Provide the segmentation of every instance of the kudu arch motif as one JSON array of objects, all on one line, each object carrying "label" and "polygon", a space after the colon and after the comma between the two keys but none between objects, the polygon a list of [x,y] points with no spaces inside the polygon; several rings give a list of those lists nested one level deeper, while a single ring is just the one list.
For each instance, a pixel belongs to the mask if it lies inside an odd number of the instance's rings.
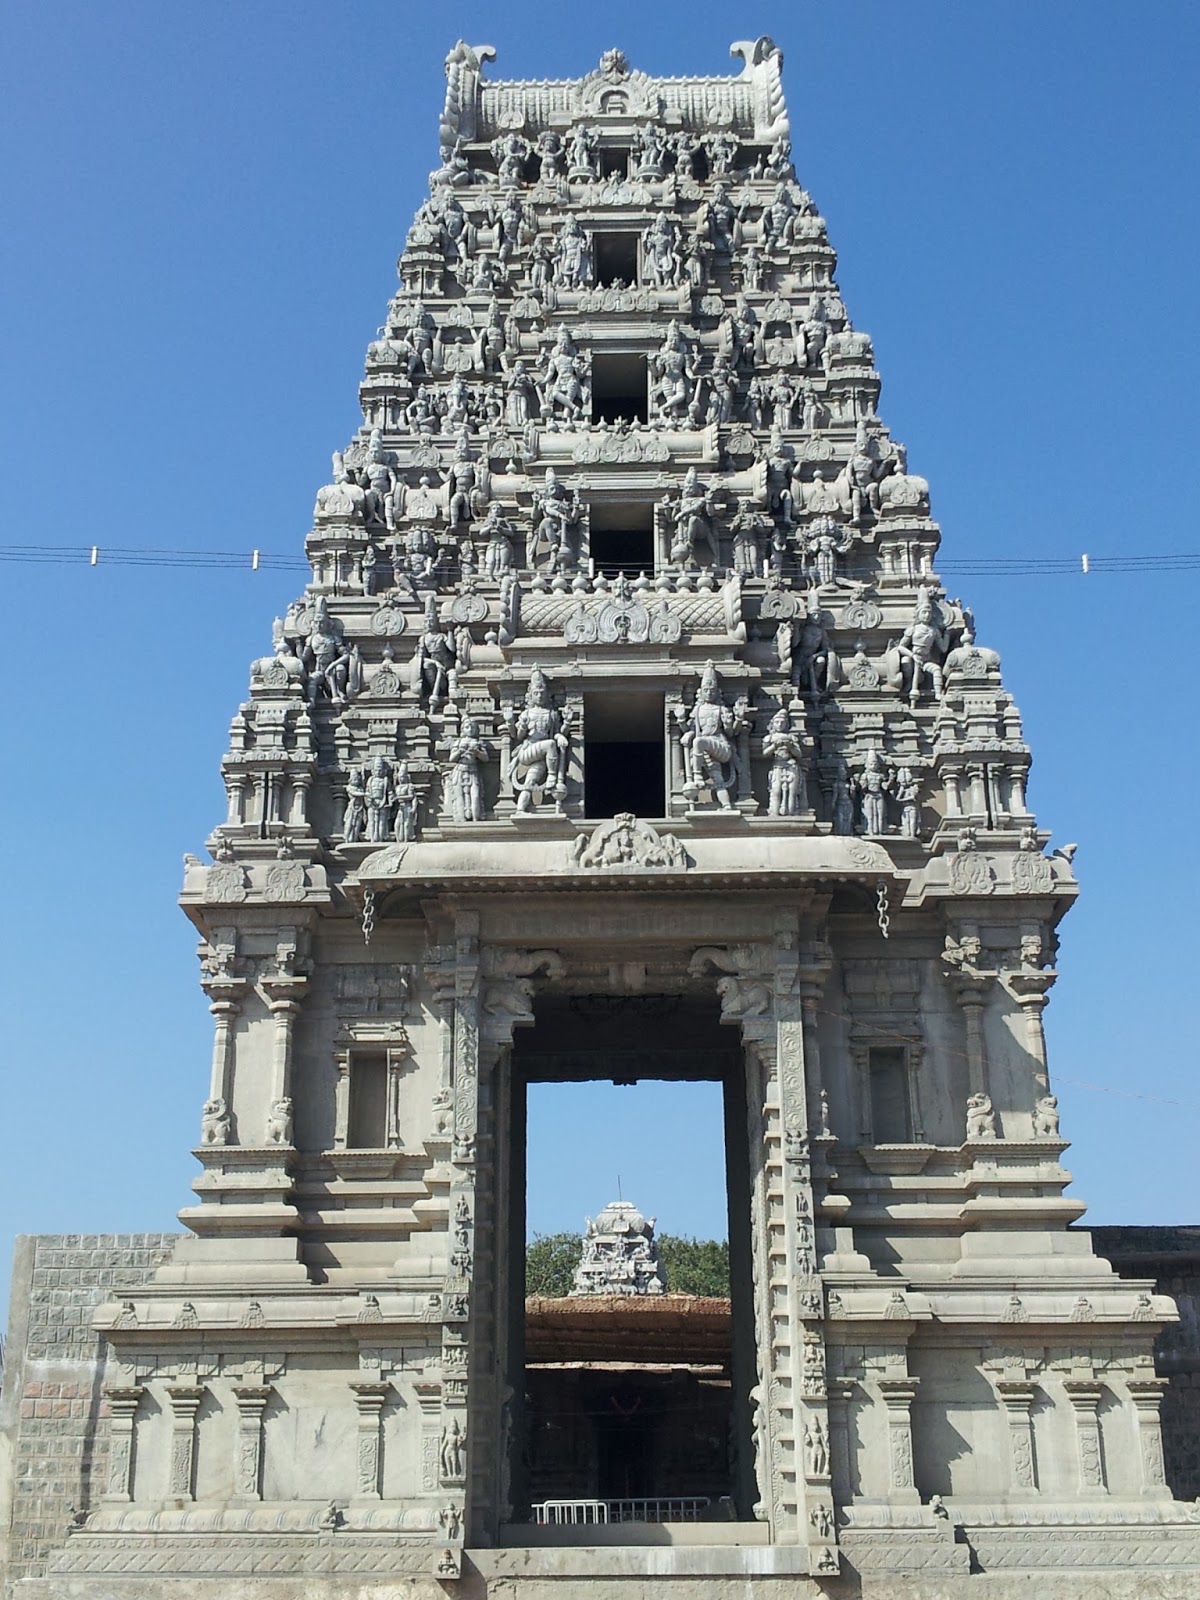
[{"label": "kudu arch motif", "polygon": [[[879,415],[871,339],[852,326],[835,278],[835,256],[813,197],[798,182],[781,82],[782,53],[769,38],[735,44],[736,75],[651,78],[614,50],[580,80],[490,81],[491,49],[458,43],[447,59],[439,160],[399,258],[400,283],[370,344],[359,396],[363,419],[319,489],[306,547],[313,579],[275,624],[273,653],[255,663],[223,763],[227,805],[211,860],[187,859],[183,906],[202,936],[202,982],[216,1022],[187,1231],[101,1303],[106,1489],[61,1549],[42,1531],[55,1596],[109,1593],[112,1574],[185,1576],[198,1596],[319,1574],[355,1590],[464,1581],[532,1597],[537,1583],[571,1573],[649,1594],[650,1558],[531,1533],[522,1363],[523,1087],[534,1062],[595,1053],[628,1023],[634,1075],[669,1056],[683,1077],[674,1027],[717,1063],[725,1092],[735,1270],[727,1518],[675,1536],[631,1522],[628,1543],[654,1550],[654,1593],[715,1593],[735,1577],[791,1597],[798,1583],[841,1573],[847,1591],[923,1573],[939,1595],[969,1593],[974,1569],[1104,1567],[1113,1596],[1133,1596],[1132,1573],[1194,1564],[1197,1526],[1172,1501],[1163,1470],[1152,1340],[1174,1310],[1148,1283],[1124,1284],[1093,1253],[1069,1198],[1041,1016],[1054,976],[1055,927],[1077,893],[1067,853],[1048,854],[1027,803],[1029,752],[995,652],[975,643],[974,622],[934,565],[940,537],[923,480]],[[661,779],[655,815],[622,788],[624,763],[648,749]]]}]

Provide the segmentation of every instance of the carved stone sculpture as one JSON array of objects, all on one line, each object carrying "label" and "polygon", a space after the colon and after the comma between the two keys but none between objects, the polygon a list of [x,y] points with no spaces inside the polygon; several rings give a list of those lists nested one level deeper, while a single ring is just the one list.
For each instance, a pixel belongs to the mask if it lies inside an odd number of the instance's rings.
[{"label": "carved stone sculpture", "polygon": [[722,702],[719,676],[710,661],[704,670],[691,711],[686,715],[680,741],[684,753],[687,776],[683,791],[693,805],[697,803],[703,790],[711,789],[717,804],[724,810],[733,810],[730,790],[736,786],[736,736],[748,727],[748,704],[741,699],[732,710]]},{"label": "carved stone sculpture", "polygon": [[553,797],[557,809],[561,809],[566,793],[563,771],[570,742],[568,721],[552,704],[547,681],[539,669],[535,668],[530,678],[523,707],[512,721],[514,745],[510,758],[510,773],[519,813],[531,812],[547,793]]},{"label": "carved stone sculpture", "polygon": [[981,1093],[973,1093],[967,1099],[966,1136],[968,1140],[991,1140],[997,1138],[996,1120],[992,1102],[988,1095]]},{"label": "carved stone sculpture", "polygon": [[767,734],[763,737],[763,753],[772,760],[769,775],[769,814],[777,816],[794,816],[808,809],[804,767],[804,753],[801,741],[793,730],[789,713],[785,708],[773,715]]},{"label": "carved stone sculpture", "polygon": [[654,1236],[654,1219],[645,1217],[631,1203],[620,1200],[606,1206],[595,1219],[587,1218],[581,1261],[575,1272],[571,1295],[576,1296],[603,1295],[661,1295],[666,1290],[666,1275],[659,1261]]},{"label": "carved stone sculpture", "polygon": [[444,780],[449,808],[455,822],[480,822],[485,817],[482,775],[482,768],[491,757],[491,747],[480,736],[479,723],[469,718],[463,722],[459,736],[451,743]]}]

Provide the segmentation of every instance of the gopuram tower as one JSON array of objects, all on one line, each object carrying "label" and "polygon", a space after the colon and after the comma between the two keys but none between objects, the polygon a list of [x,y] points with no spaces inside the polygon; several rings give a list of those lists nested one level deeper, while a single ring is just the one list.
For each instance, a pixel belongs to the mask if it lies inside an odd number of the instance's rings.
[{"label": "gopuram tower", "polygon": [[[186,1229],[121,1258],[85,1338],[56,1345],[32,1303],[9,1378],[81,1394],[72,1532],[44,1512],[37,1421],[8,1412],[14,1461],[10,1592],[36,1600],[487,1594],[706,1600],[751,1577],[767,1596],[1025,1594],[1032,1573],[1049,1596],[1194,1594],[1200,1530],[1166,1488],[1152,1347],[1173,1303],[1113,1274],[1075,1223],[1042,1031],[1060,920],[1077,884],[1029,807],[1029,752],[998,662],[939,579],[929,490],[881,419],[871,340],[849,321],[823,219],[794,171],[778,47],[763,38],[734,44],[735,77],[650,79],[614,50],[577,81],[488,81],[485,47],[450,52],[439,164],[399,256],[400,285],[366,354],[361,426],[335,457],[306,541],[313,579],[274,627],[274,651],[255,663],[222,766],[229,810],[183,886],[216,1028]],[[695,1440],[709,1509],[672,1523],[664,1464],[648,1453],[644,1515],[624,1513],[585,1454],[549,1459],[527,1424],[524,1289],[525,1094],[529,1083],[589,1078],[711,1080],[724,1085],[733,1340],[719,1438]]]}]

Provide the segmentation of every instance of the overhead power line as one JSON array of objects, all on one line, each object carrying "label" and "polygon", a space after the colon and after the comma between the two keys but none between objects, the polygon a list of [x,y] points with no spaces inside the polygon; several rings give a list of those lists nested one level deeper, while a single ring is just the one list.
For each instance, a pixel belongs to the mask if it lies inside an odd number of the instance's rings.
[{"label": "overhead power line", "polygon": [[[91,545],[87,546],[16,545],[0,545],[0,562],[100,567],[129,566],[244,571],[306,572],[310,566],[302,557],[276,554],[264,551],[195,551]],[[1108,557],[1089,556],[1040,557],[1015,555],[950,558],[937,562],[939,575],[1039,577],[1109,575],[1200,571],[1200,553],[1130,554]]]}]

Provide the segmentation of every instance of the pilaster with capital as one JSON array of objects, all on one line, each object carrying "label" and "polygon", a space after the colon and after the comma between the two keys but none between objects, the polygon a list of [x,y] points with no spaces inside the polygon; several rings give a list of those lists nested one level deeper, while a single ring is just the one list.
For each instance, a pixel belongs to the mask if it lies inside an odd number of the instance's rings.
[{"label": "pilaster with capital", "polygon": [[259,984],[275,1027],[272,1057],[272,1082],[271,1099],[276,1102],[290,1099],[294,1030],[301,1003],[308,986],[307,976],[295,970],[299,952],[296,936],[290,932],[277,943],[274,965],[262,974]]},{"label": "pilaster with capital", "polygon": [[1164,1464],[1160,1408],[1168,1383],[1165,1378],[1149,1377],[1127,1380],[1127,1388],[1135,1410],[1139,1461],[1143,1494],[1150,1498],[1169,1500],[1172,1494],[1166,1483]]},{"label": "pilaster with capital", "polygon": [[239,1500],[262,1500],[263,1421],[265,1410],[273,1391],[270,1385],[236,1385],[233,1390],[238,1412],[234,1467],[235,1495]]},{"label": "pilaster with capital", "polygon": [[1064,1384],[1074,1415],[1080,1491],[1087,1496],[1107,1493],[1099,1420],[1099,1407],[1103,1392],[1102,1384],[1090,1379],[1067,1380]]},{"label": "pilaster with capital", "polygon": [[143,1385],[136,1384],[125,1386],[109,1386],[104,1391],[110,1412],[109,1445],[107,1485],[102,1498],[107,1502],[126,1503],[133,1499],[134,1445],[135,1416],[145,1390]]},{"label": "pilaster with capital", "polygon": [[167,1393],[171,1409],[171,1423],[168,1498],[191,1501],[195,1498],[196,1433],[196,1415],[206,1392],[204,1386],[183,1385],[168,1387]]},{"label": "pilaster with capital", "polygon": [[1025,1379],[998,1379],[995,1388],[1005,1414],[1008,1436],[1011,1489],[1016,1494],[1037,1493],[1038,1483],[1032,1419],[1032,1409],[1036,1392],[1034,1383]]},{"label": "pilaster with capital", "polygon": [[356,1499],[377,1500],[382,1499],[383,1448],[381,1430],[382,1411],[389,1394],[389,1385],[385,1382],[357,1381],[350,1384],[357,1413],[356,1484]]},{"label": "pilaster with capital", "polygon": [[914,1484],[913,1451],[911,1425],[911,1405],[917,1391],[919,1380],[914,1377],[880,1377],[877,1383],[886,1411],[889,1471],[889,1500],[902,1503],[919,1503],[919,1494]]}]

